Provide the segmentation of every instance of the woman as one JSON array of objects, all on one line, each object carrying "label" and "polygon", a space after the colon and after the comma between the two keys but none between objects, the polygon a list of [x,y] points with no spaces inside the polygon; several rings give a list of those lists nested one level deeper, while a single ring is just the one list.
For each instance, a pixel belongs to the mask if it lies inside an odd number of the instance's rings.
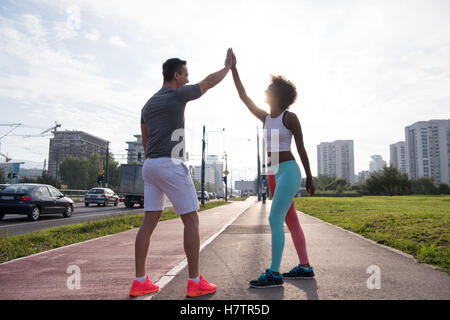
[{"label": "woman", "polygon": [[[292,136],[294,136],[297,148],[307,176],[306,187],[309,196],[314,195],[314,187],[307,154],[303,142],[302,130],[297,116],[293,113],[288,111],[289,107],[295,100],[297,96],[296,88],[294,84],[280,76],[272,78],[272,82],[266,91],[266,101],[270,107],[270,114],[260,108],[248,97],[239,77],[236,65],[236,58],[233,52],[232,75],[240,97],[253,115],[263,122],[267,139],[268,163],[269,168],[268,172],[269,188],[273,198],[269,218],[272,235],[272,258],[271,267],[256,280],[250,281],[250,286],[256,288],[277,287],[283,285],[283,278],[294,279],[311,279],[315,276],[308,260],[305,238],[295,209],[293,199],[300,186],[301,180],[300,170],[290,149]],[[300,262],[301,263],[286,273],[280,274],[280,267],[285,240],[284,229],[284,221],[288,225]]]}]

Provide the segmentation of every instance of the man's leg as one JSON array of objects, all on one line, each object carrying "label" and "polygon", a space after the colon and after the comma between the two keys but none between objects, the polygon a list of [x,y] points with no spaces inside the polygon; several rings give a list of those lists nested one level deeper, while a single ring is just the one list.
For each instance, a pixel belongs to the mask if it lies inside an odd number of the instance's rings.
[{"label": "man's leg", "polygon": [[161,216],[162,211],[146,211],[145,214],[144,220],[137,234],[135,244],[135,253],[136,275],[137,278],[146,276],[145,268],[146,260],[150,243],[150,239],[153,232]]},{"label": "man's leg", "polygon": [[199,273],[199,254],[200,246],[199,225],[199,221],[197,211],[194,211],[189,213],[181,215],[182,220],[184,225],[184,249],[187,257],[189,274],[189,278],[193,279],[198,277]]}]

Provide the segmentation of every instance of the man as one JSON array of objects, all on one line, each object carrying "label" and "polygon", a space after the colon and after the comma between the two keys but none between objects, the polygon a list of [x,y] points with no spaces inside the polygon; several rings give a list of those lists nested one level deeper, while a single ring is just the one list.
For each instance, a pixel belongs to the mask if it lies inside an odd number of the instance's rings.
[{"label": "man", "polygon": [[145,264],[151,235],[157,224],[163,211],[166,196],[170,199],[176,213],[179,214],[184,225],[184,249],[187,257],[189,273],[187,296],[194,297],[216,292],[216,285],[208,283],[199,273],[199,253],[200,245],[198,211],[199,207],[195,188],[186,166],[180,158],[180,150],[183,155],[185,150],[179,146],[184,144],[184,111],[187,102],[197,99],[224,79],[231,67],[232,61],[231,49],[228,49],[224,68],[208,76],[202,81],[195,85],[185,85],[189,83],[186,62],[176,58],[167,60],[163,65],[164,82],[162,88],[148,100],[141,113],[141,128],[143,145],[146,157],[142,171],[144,182],[144,203],[145,217],[136,238],[135,247],[136,271],[136,278],[133,282],[129,295],[138,296],[158,291],[159,287],[151,282],[145,272]]}]

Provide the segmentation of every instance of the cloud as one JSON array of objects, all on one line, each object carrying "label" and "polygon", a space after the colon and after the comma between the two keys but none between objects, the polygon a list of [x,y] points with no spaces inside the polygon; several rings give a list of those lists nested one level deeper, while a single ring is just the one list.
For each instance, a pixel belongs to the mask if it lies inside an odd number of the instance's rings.
[{"label": "cloud", "polygon": [[99,40],[101,36],[100,32],[96,29],[92,29],[91,31],[85,34],[85,38],[91,41],[93,41],[95,42]]},{"label": "cloud", "polygon": [[109,43],[115,46],[122,47],[127,47],[127,45],[120,37],[116,36],[111,36],[109,39]]}]

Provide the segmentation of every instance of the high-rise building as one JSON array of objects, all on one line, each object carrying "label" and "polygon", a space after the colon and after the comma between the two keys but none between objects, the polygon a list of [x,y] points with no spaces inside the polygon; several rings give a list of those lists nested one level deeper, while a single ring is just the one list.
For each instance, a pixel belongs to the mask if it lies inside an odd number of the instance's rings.
[{"label": "high-rise building", "polygon": [[89,158],[92,153],[97,153],[101,155],[106,155],[108,141],[102,139],[81,131],[67,131],[53,131],[54,137],[50,139],[48,169],[48,173],[52,176],[58,179],[60,178],[59,173],[59,167],[66,157],[70,156],[78,158]]},{"label": "high-rise building", "polygon": [[205,166],[207,167],[211,167],[214,171],[215,179],[215,183],[214,183],[216,186],[218,191],[224,191],[224,184],[222,180],[222,178],[224,175],[224,163],[221,157],[222,156],[214,155],[208,155],[208,156],[205,162]]},{"label": "high-rise building", "polygon": [[409,126],[405,127],[405,133],[408,162],[408,172],[410,179],[416,179],[422,177],[431,177],[435,183],[445,182],[444,183],[450,184],[450,119],[446,120],[441,120],[419,121]]},{"label": "high-rise building", "polygon": [[369,169],[370,173],[377,172],[383,169],[386,165],[386,161],[384,161],[380,155],[373,155],[371,156],[372,160],[369,164]]},{"label": "high-rise building", "polygon": [[365,170],[358,173],[358,182],[359,184],[363,184],[370,176],[371,173],[369,171]]},{"label": "high-rise building", "polygon": [[405,141],[401,141],[390,145],[390,165],[396,168],[402,173],[403,173],[407,174],[408,162],[406,148],[406,143]]},{"label": "high-rise building", "polygon": [[127,141],[128,147],[126,150],[127,152],[127,164],[138,162],[138,158],[140,152],[141,153],[141,157],[142,163],[145,159],[144,148],[143,149],[142,140],[142,135],[133,135],[136,139],[136,141]]},{"label": "high-rise building", "polygon": [[[205,167],[205,184],[208,183],[212,184],[210,185],[214,185],[216,184],[215,173],[214,168],[206,166]],[[192,178],[200,182],[201,182],[201,166],[192,166]]]},{"label": "high-rise building", "polygon": [[345,178],[348,182],[353,183],[355,182],[354,165],[354,145],[353,140],[337,140],[333,142],[324,142],[318,145],[317,148],[318,174],[322,174],[340,178]]}]

